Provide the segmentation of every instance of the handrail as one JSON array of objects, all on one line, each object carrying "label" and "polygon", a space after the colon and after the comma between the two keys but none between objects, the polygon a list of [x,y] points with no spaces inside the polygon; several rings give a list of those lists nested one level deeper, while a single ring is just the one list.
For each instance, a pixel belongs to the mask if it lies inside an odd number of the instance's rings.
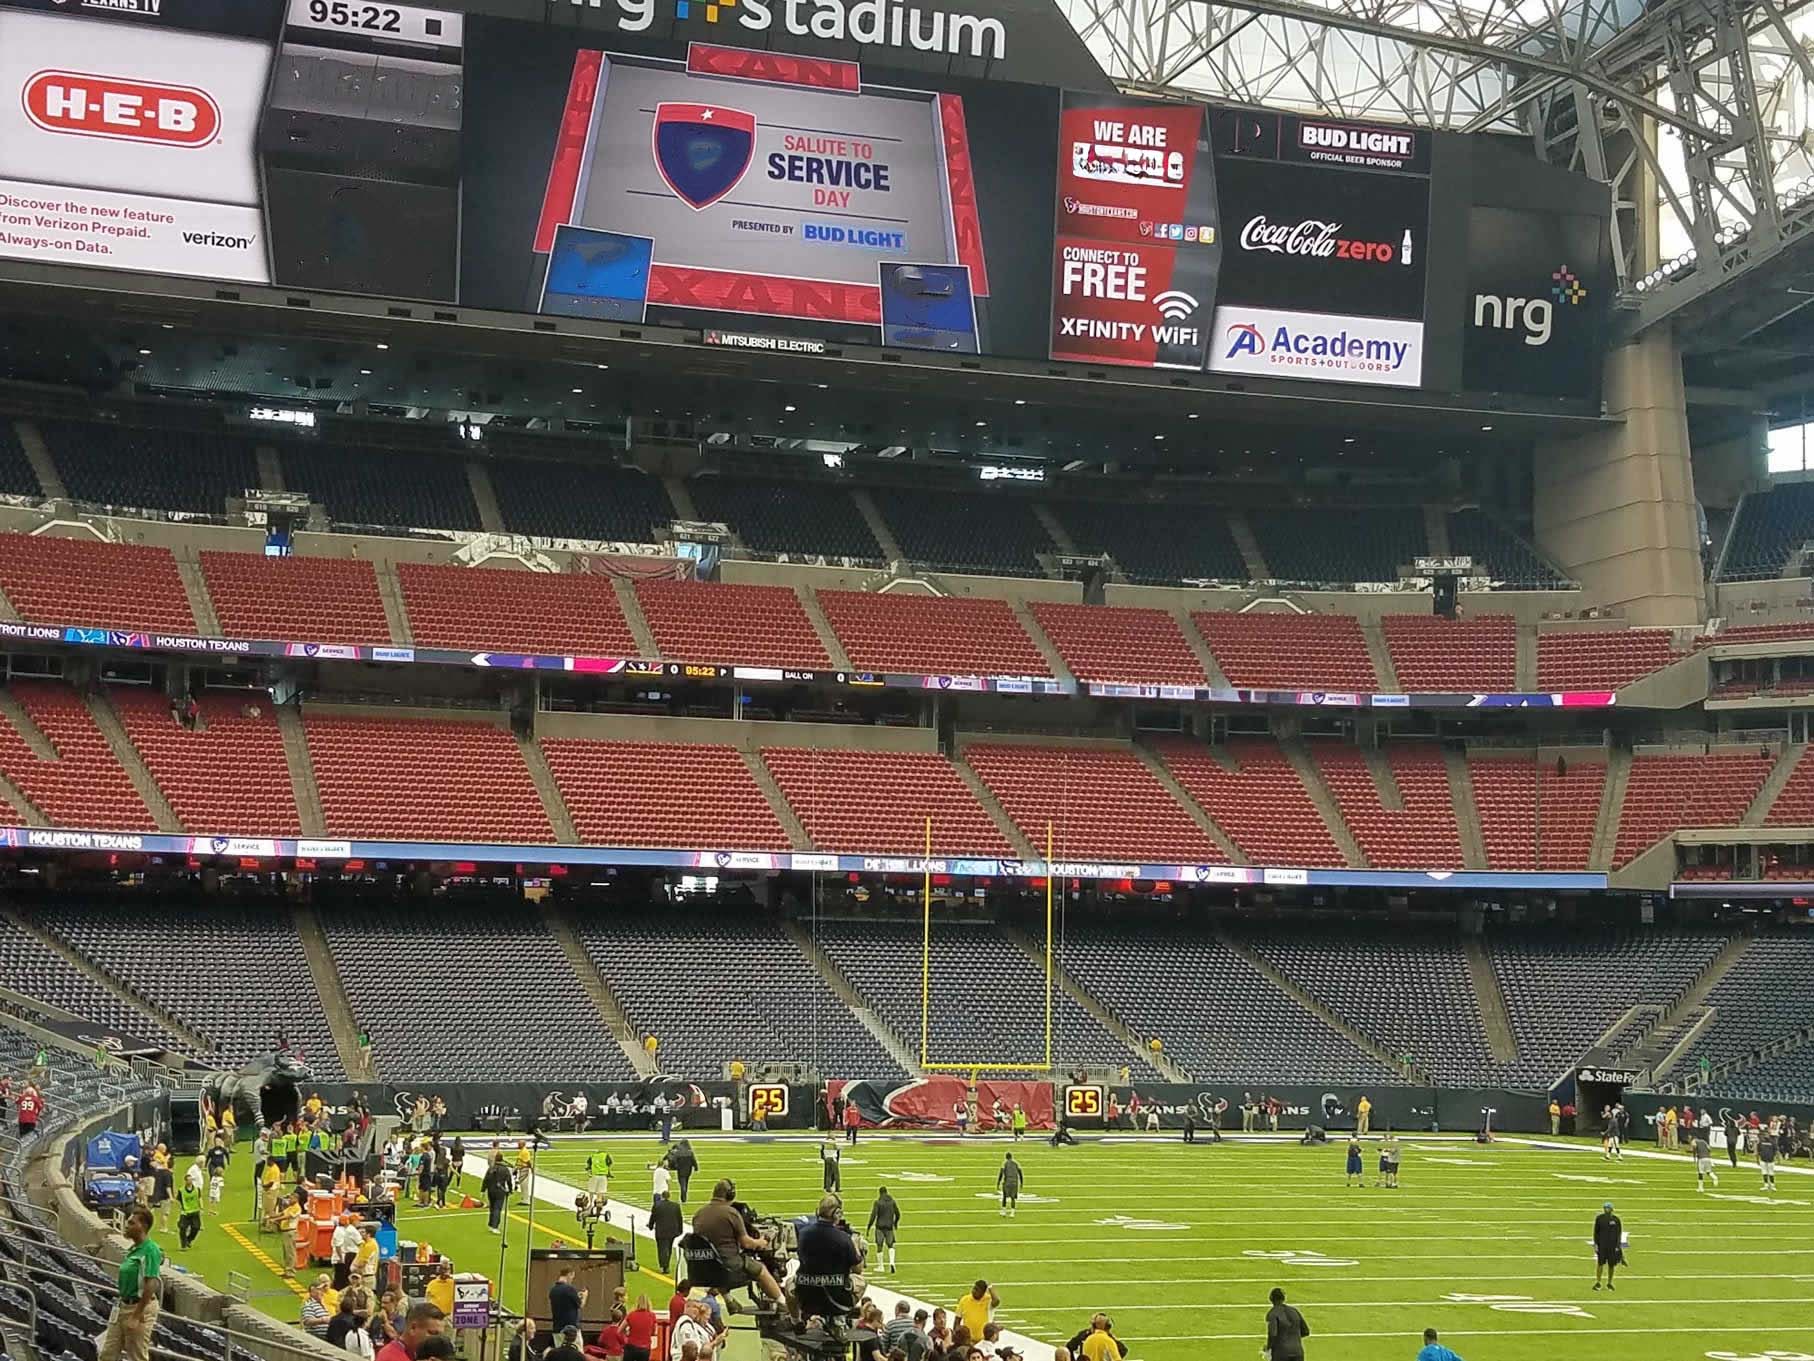
[{"label": "handrail", "polygon": [[25,1301],[27,1308],[26,1333],[28,1344],[32,1349],[36,1350],[36,1340],[38,1308],[36,1295],[27,1286],[0,1278],[0,1293],[15,1293]]}]

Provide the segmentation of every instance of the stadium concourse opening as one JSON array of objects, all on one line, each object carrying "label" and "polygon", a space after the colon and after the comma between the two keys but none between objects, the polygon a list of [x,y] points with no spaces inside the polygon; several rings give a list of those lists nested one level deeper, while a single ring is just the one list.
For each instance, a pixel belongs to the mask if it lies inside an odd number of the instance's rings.
[{"label": "stadium concourse opening", "polygon": [[[1592,117],[1569,118],[1538,38],[1468,57],[1519,98],[1387,124],[1291,81],[1194,94],[1130,69],[1121,10],[832,0],[453,6],[0,1],[0,1354],[86,1361],[159,1358],[600,1361],[895,1361],[1535,1361],[1578,1355],[1805,1361],[1814,1345],[1802,1245],[1814,1229],[1814,611],[1808,593],[1814,505],[1795,467],[1812,322],[1788,301],[1814,198],[1736,187],[1799,144],[1797,127],[1721,151],[1685,53],[1745,66],[1800,33],[1793,14],[1646,8],[1625,47],[1569,54]],[[1175,70],[1228,76],[1274,17],[1202,11],[1207,52]],[[1643,204],[1620,165],[1674,171],[1642,138],[1658,127],[1712,187]],[[1387,19],[1333,15],[1356,44],[1407,40]],[[1353,73],[1303,34],[1328,80]],[[1632,80],[1666,69],[1670,102]]]}]

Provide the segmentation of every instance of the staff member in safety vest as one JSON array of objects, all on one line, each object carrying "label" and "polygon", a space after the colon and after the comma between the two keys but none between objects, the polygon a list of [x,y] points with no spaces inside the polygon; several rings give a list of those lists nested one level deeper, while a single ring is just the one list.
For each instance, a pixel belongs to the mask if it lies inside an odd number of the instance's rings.
[{"label": "staff member in safety vest", "polygon": [[179,1248],[187,1251],[202,1230],[203,1179],[200,1167],[196,1165],[189,1169],[178,1192],[179,1210]]},{"label": "staff member in safety vest", "polygon": [[586,1165],[588,1173],[587,1194],[595,1204],[601,1202],[608,1198],[608,1184],[612,1163],[610,1155],[599,1149],[588,1156]]}]

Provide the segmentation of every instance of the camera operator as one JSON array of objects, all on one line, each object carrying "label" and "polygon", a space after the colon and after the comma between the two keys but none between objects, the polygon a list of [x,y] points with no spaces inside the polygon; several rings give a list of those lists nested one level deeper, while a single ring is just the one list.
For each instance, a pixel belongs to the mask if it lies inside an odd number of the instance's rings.
[{"label": "camera operator", "polygon": [[798,1232],[798,1267],[794,1282],[796,1291],[802,1286],[813,1287],[837,1297],[852,1297],[852,1273],[862,1265],[863,1255],[848,1224],[843,1219],[841,1198],[834,1194],[826,1194],[819,1203],[815,1218]]},{"label": "camera operator", "polygon": [[693,1215],[692,1229],[713,1246],[732,1278],[732,1286],[754,1282],[773,1303],[782,1303],[782,1293],[775,1277],[761,1259],[753,1254],[771,1250],[768,1240],[750,1233],[743,1214],[733,1203],[736,1193],[735,1183],[726,1177],[716,1183],[711,1200]]}]

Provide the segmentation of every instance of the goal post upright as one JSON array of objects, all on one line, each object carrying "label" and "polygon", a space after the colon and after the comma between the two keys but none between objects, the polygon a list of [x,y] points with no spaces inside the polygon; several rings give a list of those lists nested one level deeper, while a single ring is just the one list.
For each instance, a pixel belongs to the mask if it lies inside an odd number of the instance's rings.
[{"label": "goal post upright", "polygon": [[1054,830],[1050,820],[1047,825],[1045,874],[1046,889],[1044,1061],[1040,1062],[934,1061],[930,1059],[930,986],[932,821],[929,816],[925,819],[924,852],[922,867],[922,928],[920,1066],[924,1072],[945,1073],[968,1073],[973,1084],[980,1069],[1008,1073],[1050,1074],[1054,1067],[1054,890],[1051,870]]}]

